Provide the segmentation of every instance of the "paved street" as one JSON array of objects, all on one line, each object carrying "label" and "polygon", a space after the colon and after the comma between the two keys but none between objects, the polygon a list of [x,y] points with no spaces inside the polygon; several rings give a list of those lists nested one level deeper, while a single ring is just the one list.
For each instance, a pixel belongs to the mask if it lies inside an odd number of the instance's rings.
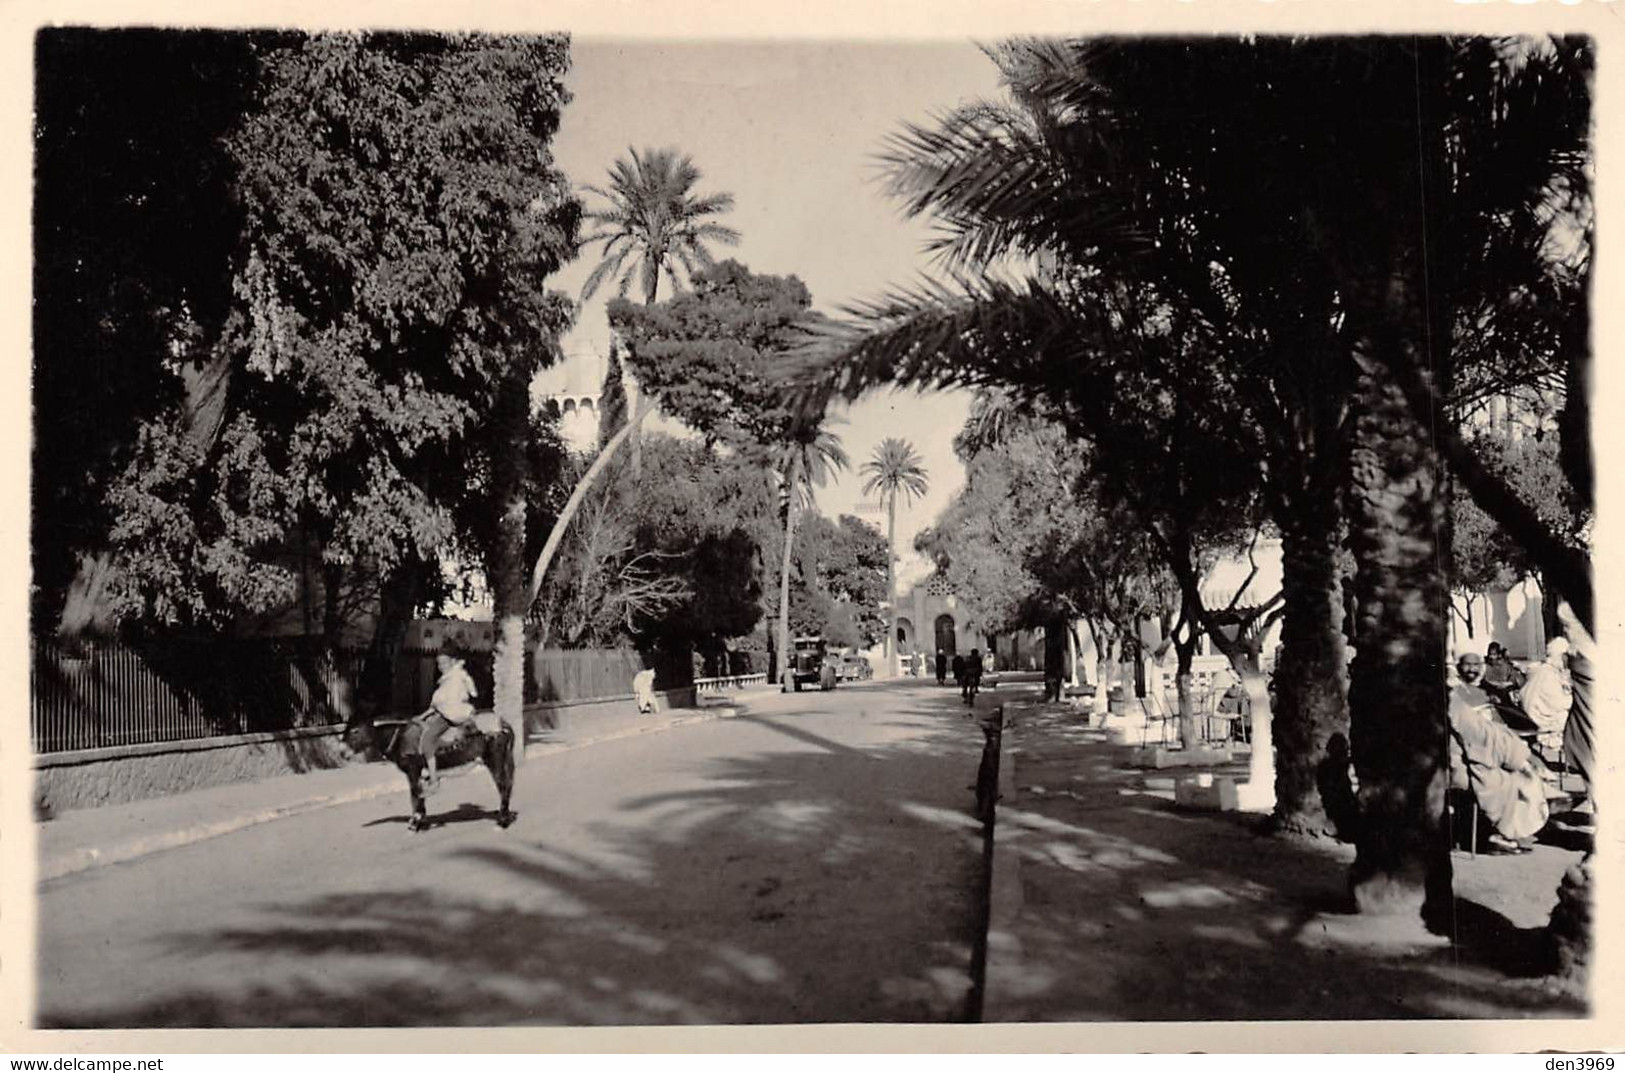
[{"label": "paved street", "polygon": [[980,827],[970,817],[982,736],[950,688],[868,685],[787,696],[756,694],[739,717],[616,741],[532,761],[521,768],[515,802],[520,822],[504,833],[482,812],[495,806],[495,792],[483,770],[449,779],[430,807],[451,821],[415,837],[405,832],[406,793],[280,820],[178,850],[49,882],[40,896],[39,1015],[42,1027],[719,1023],[961,1020],[967,1013],[984,878]]}]

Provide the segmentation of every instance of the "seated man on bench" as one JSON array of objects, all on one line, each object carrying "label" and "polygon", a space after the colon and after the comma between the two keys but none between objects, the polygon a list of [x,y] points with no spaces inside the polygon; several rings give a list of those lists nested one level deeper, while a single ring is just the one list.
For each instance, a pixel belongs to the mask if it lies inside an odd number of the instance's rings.
[{"label": "seated man on bench", "polygon": [[1459,684],[1452,689],[1449,703],[1450,739],[1450,785],[1453,790],[1470,792],[1501,841],[1492,836],[1491,843],[1508,852],[1528,852],[1535,834],[1547,823],[1549,809],[1539,763],[1525,743],[1493,715],[1489,696],[1477,685],[1483,670],[1483,657],[1467,652],[1458,659]]}]

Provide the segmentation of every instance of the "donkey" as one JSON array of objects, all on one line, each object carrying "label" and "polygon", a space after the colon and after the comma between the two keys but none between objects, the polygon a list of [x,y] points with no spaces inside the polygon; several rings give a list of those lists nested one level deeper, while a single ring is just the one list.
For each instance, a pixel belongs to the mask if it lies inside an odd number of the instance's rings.
[{"label": "donkey", "polygon": [[[518,816],[509,808],[515,769],[514,755],[515,739],[512,727],[483,712],[460,729],[448,732],[441,739],[436,750],[437,767],[443,771],[479,760],[491,773],[501,798],[497,821],[499,827],[508,828]],[[398,767],[407,777],[412,807],[407,830],[415,832],[429,826],[422,784],[427,764],[418,746],[423,727],[419,719],[408,719],[384,719],[353,725],[347,735],[349,746],[357,752],[376,751]]]}]

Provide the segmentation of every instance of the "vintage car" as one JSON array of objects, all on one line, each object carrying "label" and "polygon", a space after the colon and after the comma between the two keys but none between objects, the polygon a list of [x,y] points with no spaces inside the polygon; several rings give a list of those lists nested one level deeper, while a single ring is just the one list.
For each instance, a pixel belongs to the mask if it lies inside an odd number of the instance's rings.
[{"label": "vintage car", "polygon": [[835,687],[838,676],[838,659],[828,654],[825,640],[821,637],[799,637],[794,640],[788,686],[795,691],[800,691],[803,685],[818,684],[821,689],[828,690]]}]

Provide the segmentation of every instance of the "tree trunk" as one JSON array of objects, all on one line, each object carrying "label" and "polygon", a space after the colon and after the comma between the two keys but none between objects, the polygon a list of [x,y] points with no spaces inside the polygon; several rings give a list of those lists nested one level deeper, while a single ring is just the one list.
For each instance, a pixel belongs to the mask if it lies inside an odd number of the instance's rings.
[{"label": "tree trunk", "polygon": [[1559,884],[1557,903],[1553,910],[1547,931],[1555,962],[1554,968],[1561,984],[1577,997],[1587,998],[1594,937],[1594,889],[1595,853],[1588,853],[1582,860],[1569,868]]},{"label": "tree trunk", "polygon": [[394,701],[395,668],[422,591],[423,564],[412,561],[396,567],[382,579],[380,591],[380,610],[363,667],[358,713],[364,721],[391,713]]},{"label": "tree trunk", "polygon": [[491,455],[492,504],[498,515],[493,544],[487,555],[487,573],[493,596],[494,639],[493,662],[493,707],[496,715],[515,732],[516,760],[524,757],[525,614],[529,606],[523,570],[526,531],[525,462],[530,432],[528,370],[517,361],[499,388],[494,404],[492,431],[496,440]]},{"label": "tree trunk", "polygon": [[327,562],[322,564],[323,600],[322,620],[323,640],[323,649],[330,656],[340,645],[343,626],[342,605],[342,590],[344,578],[343,564]]},{"label": "tree trunk", "polygon": [[1294,495],[1283,498],[1277,521],[1282,533],[1283,577],[1283,648],[1275,673],[1274,732],[1278,744],[1275,821],[1280,831],[1302,834],[1336,833],[1336,823],[1328,815],[1319,791],[1320,780],[1329,776],[1347,781],[1347,770],[1332,772],[1326,754],[1333,735],[1347,736],[1349,728],[1342,598],[1339,577],[1341,514],[1340,492],[1335,483],[1304,480]]},{"label": "tree trunk", "polygon": [[1406,307],[1419,308],[1415,297],[1397,277],[1384,308],[1390,312],[1375,332],[1363,333],[1356,347],[1358,406],[1350,488],[1350,540],[1357,562],[1358,645],[1350,682],[1351,750],[1359,784],[1360,821],[1350,882],[1358,909],[1369,912],[1419,912],[1433,926],[1447,918],[1451,896],[1451,865],[1444,813],[1448,774],[1445,660],[1449,597],[1438,549],[1448,545],[1446,489],[1428,428],[1419,422],[1387,368],[1416,354],[1391,352],[1407,344],[1400,332]]},{"label": "tree trunk", "polygon": [[578,481],[552,528],[532,572],[526,609],[538,598],[548,570],[574,517],[578,512],[587,492],[615,454],[641,425],[652,409],[652,401],[641,393],[634,417],[604,446],[588,469]]},{"label": "tree trunk", "polygon": [[888,591],[889,625],[885,652],[887,661],[888,677],[895,678],[899,673],[899,665],[897,649],[897,628],[898,617],[896,583],[895,510],[896,495],[895,489],[889,497],[887,538],[888,544]]},{"label": "tree trunk", "polygon": [[1202,742],[1196,716],[1192,687],[1192,671],[1196,646],[1199,635],[1196,630],[1187,626],[1188,635],[1186,639],[1174,641],[1177,662],[1176,673],[1176,688],[1178,699],[1178,713],[1181,744],[1186,750],[1200,747]]},{"label": "tree trunk", "polygon": [[791,689],[792,659],[793,648],[790,643],[789,628],[789,585],[793,543],[797,519],[796,499],[797,483],[800,478],[800,458],[798,453],[792,455],[786,481],[788,496],[786,511],[786,534],[782,558],[780,588],[778,635],[779,676],[782,689]]}]

